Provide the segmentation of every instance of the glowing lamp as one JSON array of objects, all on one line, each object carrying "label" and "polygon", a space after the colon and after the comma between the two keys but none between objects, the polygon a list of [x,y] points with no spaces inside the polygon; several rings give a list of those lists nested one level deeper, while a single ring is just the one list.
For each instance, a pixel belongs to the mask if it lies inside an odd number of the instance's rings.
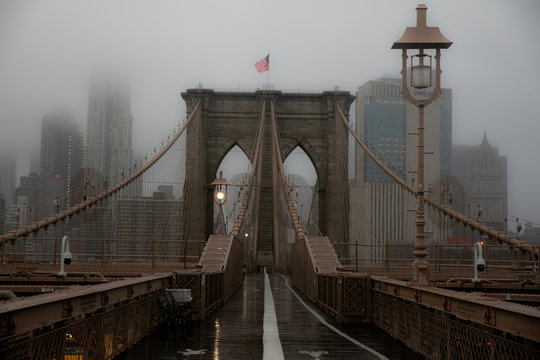
[{"label": "glowing lamp", "polygon": [[219,170],[219,177],[214,180],[211,184],[214,188],[214,200],[218,205],[222,205],[226,203],[227,199],[227,189],[230,184],[228,183],[226,179],[223,178],[223,172]]}]

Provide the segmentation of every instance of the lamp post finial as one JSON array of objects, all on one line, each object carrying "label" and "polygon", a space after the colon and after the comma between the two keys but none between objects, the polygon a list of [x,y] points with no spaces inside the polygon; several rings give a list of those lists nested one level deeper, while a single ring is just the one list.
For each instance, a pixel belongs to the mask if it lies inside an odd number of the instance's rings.
[{"label": "lamp post finial", "polygon": [[420,4],[416,7],[417,15],[417,27],[426,27],[426,20],[427,6],[424,4]]}]

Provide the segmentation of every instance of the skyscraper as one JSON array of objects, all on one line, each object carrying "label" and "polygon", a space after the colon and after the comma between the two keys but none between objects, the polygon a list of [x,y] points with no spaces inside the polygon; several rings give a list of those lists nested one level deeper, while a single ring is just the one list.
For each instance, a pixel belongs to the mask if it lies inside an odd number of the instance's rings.
[{"label": "skyscraper", "polygon": [[1,192],[0,194],[0,234],[4,234],[4,225],[6,221],[6,205],[4,196]]},{"label": "skyscraper", "polygon": [[[40,178],[38,174],[34,173],[31,173],[27,176],[20,176],[20,186],[15,189],[15,197],[17,204],[23,203],[26,208],[27,213],[24,213],[20,220],[25,219],[19,224],[22,226],[30,225],[34,221],[38,220],[38,215],[36,212],[39,202],[39,198]],[[23,198],[26,200],[19,200]]]},{"label": "skyscraper", "polygon": [[0,156],[0,193],[3,193],[6,201],[6,206],[12,205],[15,201],[14,197],[14,193],[16,181],[16,159],[14,154],[2,153]]},{"label": "skyscraper", "polygon": [[[417,108],[401,97],[402,78],[381,78],[369,82],[358,88],[356,114],[356,131],[374,154],[390,169],[409,184],[415,183],[414,175],[417,165],[417,138],[409,134],[417,133],[418,119]],[[415,208],[415,199],[403,192],[397,184],[392,180],[357,145],[356,156],[356,176],[351,188],[351,211],[356,215],[351,217],[351,234],[361,245],[370,245],[362,248],[361,255],[370,258],[380,258],[384,252],[382,244],[413,241],[415,232],[414,223],[414,214],[406,211]],[[425,109],[425,151],[433,154],[425,156],[425,184],[433,184],[441,175],[449,175],[451,170],[451,119],[452,93],[450,89],[442,89],[442,95]]]},{"label": "skyscraper", "polygon": [[[363,138],[373,152],[388,166],[401,177],[405,180],[407,171],[416,170],[417,162],[417,138],[407,134],[416,132],[418,123],[417,108],[406,101],[401,95],[401,78],[381,78],[373,81],[369,81],[358,89],[357,96],[356,121],[356,130]],[[441,97],[425,108],[425,151],[434,153],[425,157],[425,165],[426,169],[425,178],[427,184],[433,183],[439,175],[450,175],[451,169],[451,123],[452,93],[451,89],[442,89]],[[377,182],[389,180],[367,156],[361,149],[357,146],[356,167],[356,176],[357,182]]]},{"label": "skyscraper", "polygon": [[87,129],[87,166],[97,170],[107,178],[109,184],[115,183],[128,174],[128,170],[133,158],[132,149],[132,116],[130,112],[130,95],[127,86],[118,82],[106,81],[93,81],[90,87]]},{"label": "skyscraper", "polygon": [[[174,197],[171,186],[162,186],[160,191],[154,191],[152,197],[125,199],[119,200],[117,209],[116,238],[117,248],[112,250],[119,256],[127,256],[135,258],[149,256],[154,252],[161,260],[166,259],[179,262],[179,258],[173,258],[182,254],[181,230],[182,208],[182,200]],[[193,244],[197,248],[197,244]]]},{"label": "skyscraper", "polygon": [[470,215],[473,219],[478,217],[478,206],[482,209],[480,219],[482,222],[499,230],[504,230],[504,220],[507,214],[507,158],[503,156],[499,156],[497,149],[492,147],[488,142],[486,133],[484,133],[482,141],[480,145],[472,146],[455,146],[454,151],[453,171],[455,175],[464,185],[470,207]]},{"label": "skyscraper", "polygon": [[55,211],[54,202],[57,196],[61,210],[67,206],[67,193],[69,184],[77,171],[84,166],[84,154],[83,135],[81,129],[73,120],[66,116],[61,114],[48,114],[43,116],[42,122],[41,143],[40,170],[40,216],[44,217],[48,216]]}]

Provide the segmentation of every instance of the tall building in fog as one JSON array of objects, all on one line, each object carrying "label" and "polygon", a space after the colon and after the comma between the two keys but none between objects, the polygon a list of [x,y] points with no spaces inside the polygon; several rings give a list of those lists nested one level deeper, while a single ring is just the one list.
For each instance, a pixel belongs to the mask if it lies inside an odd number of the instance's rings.
[{"label": "tall building in fog", "polygon": [[[369,82],[358,88],[356,114],[356,131],[380,159],[405,180],[407,171],[416,170],[417,164],[417,138],[408,134],[417,132],[418,120],[417,107],[413,106],[401,96],[401,78],[382,78]],[[424,139],[426,152],[433,152],[433,155],[425,155],[425,170],[426,184],[432,183],[441,175],[451,175],[451,153],[452,89],[442,89],[441,96],[425,109],[425,130]],[[356,176],[357,182],[380,182],[389,180],[358,146],[356,156]]]},{"label": "tall building in fog", "polygon": [[84,166],[84,152],[83,135],[80,127],[73,120],[66,116],[61,114],[48,114],[43,116],[41,134],[40,175],[40,217],[46,217],[55,211],[55,206],[54,202],[57,196],[59,205],[63,210],[66,205],[68,186],[76,172]]},{"label": "tall building in fog", "polygon": [[[114,219],[113,203],[106,201],[94,205],[85,211],[83,216],[77,216],[70,219],[69,226],[66,226],[66,233],[70,236],[78,240],[70,243],[72,253],[85,254],[84,258],[94,258],[104,250],[109,255],[114,245],[113,237]],[[93,168],[83,168],[74,174],[71,181],[70,200],[70,204],[76,204],[102,193],[106,189],[107,185],[104,178],[99,171]],[[79,260],[83,258],[80,254]]]},{"label": "tall building in fog", "polygon": [[[36,221],[39,220],[37,211],[39,200],[39,186],[40,178],[38,174],[34,173],[31,173],[27,176],[20,176],[20,185],[15,189],[14,194],[15,202],[8,207],[7,218],[6,231],[16,230],[23,226],[27,226]],[[35,251],[33,237],[29,237],[23,241],[16,241],[12,249],[13,252],[21,255],[27,251]]]},{"label": "tall building in fog", "polygon": [[470,216],[474,218],[478,216],[477,211],[479,205],[482,209],[482,214],[479,219],[488,225],[496,228],[500,230],[504,230],[504,220],[507,214],[507,158],[498,154],[498,150],[489,144],[486,133],[484,133],[481,144],[472,146],[464,145],[455,145],[453,151],[453,173],[463,184],[465,189],[468,203],[470,206]]},{"label": "tall building in fog", "polygon": [[[417,137],[408,134],[417,132],[418,120],[418,110],[401,96],[402,78],[380,78],[369,82],[358,88],[356,111],[356,132],[379,159],[399,176],[410,184],[415,181],[413,172],[417,167]],[[415,199],[401,191],[399,186],[392,180],[357,145],[356,149],[355,180],[351,185],[351,212],[356,215],[351,216],[351,238],[363,245],[370,245],[362,248],[362,256],[369,258],[380,258],[383,254],[382,243],[413,242],[415,233],[414,222],[414,214],[406,210],[415,208]],[[433,184],[441,175],[449,175],[451,171],[451,153],[452,91],[448,89],[442,89],[441,97],[425,108],[425,128],[424,133],[425,151],[434,153],[425,157],[425,184]]]},{"label": "tall building in fog", "polygon": [[87,127],[87,166],[96,169],[107,178],[109,184],[119,181],[123,174],[127,176],[129,167],[132,163],[133,156],[132,151],[132,116],[130,112],[130,96],[129,89],[124,84],[110,81],[95,81],[90,85]]},{"label": "tall building in fog", "polygon": [[6,221],[6,210],[7,212],[5,198],[3,194],[1,192],[0,194],[0,234],[4,234],[5,233],[4,229],[4,225]]},{"label": "tall building in fog", "polygon": [[[28,226],[32,221],[33,215],[31,209],[29,200],[32,196],[30,191],[26,194],[25,191],[20,191],[21,187],[27,190],[31,189],[27,185],[22,185],[16,190],[15,203],[8,207],[6,217],[7,215],[5,230],[6,231],[16,230],[22,226]],[[15,259],[24,260],[26,255],[26,259],[33,258],[27,255],[36,251],[35,247],[34,237],[29,237],[16,241],[11,247],[9,251],[11,253],[10,258]],[[23,177],[21,177],[21,185],[23,182]]]},{"label": "tall building in fog", "polygon": [[15,189],[15,195],[16,203],[20,205],[20,208],[24,207],[25,211],[20,216],[20,226],[26,226],[37,220],[39,215],[37,211],[39,203],[39,198],[40,178],[38,174],[34,173],[31,173],[27,176],[20,176],[20,186]]},{"label": "tall building in fog", "polygon": [[0,193],[4,194],[6,206],[12,205],[15,201],[14,197],[14,193],[16,181],[16,159],[14,154],[10,154],[2,153],[0,156]]},{"label": "tall building in fog", "polygon": [[161,259],[166,259],[170,261],[180,261],[173,256],[180,256],[182,251],[181,233],[182,223],[182,200],[174,197],[172,186],[165,185],[158,191],[153,192],[152,197],[146,197],[131,199],[122,199],[118,201],[116,232],[116,249],[114,249],[116,255],[134,257],[149,256],[154,252]]}]

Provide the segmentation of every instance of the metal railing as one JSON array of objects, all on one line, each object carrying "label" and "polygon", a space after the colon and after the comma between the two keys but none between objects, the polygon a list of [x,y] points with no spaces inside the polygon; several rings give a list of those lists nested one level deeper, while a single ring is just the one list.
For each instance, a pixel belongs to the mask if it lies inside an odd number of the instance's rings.
[{"label": "metal railing", "polygon": [[[73,264],[98,264],[102,267],[108,264],[123,262],[129,263],[134,262],[143,262],[150,263],[153,268],[158,262],[176,263],[188,263],[192,265],[197,262],[206,243],[200,240],[178,240],[134,239],[129,240],[97,238],[76,238],[70,237],[70,248],[73,255]],[[29,245],[41,251],[28,251],[23,247],[19,251],[15,248],[1,254],[3,267],[18,263],[33,264],[46,264],[57,265],[60,261],[60,238],[48,238],[36,237],[23,240],[23,245],[27,241]],[[125,244],[130,246],[125,249],[121,247]]]},{"label": "metal railing", "polygon": [[528,306],[485,298],[481,294],[460,292],[428,286],[413,286],[408,282],[365,274],[341,272],[330,274],[319,274],[315,267],[314,255],[305,240],[293,244],[293,255],[294,259],[292,276],[293,284],[318,306],[336,318],[338,322],[353,321],[369,321],[402,342],[415,351],[431,359],[537,359],[540,355],[540,334],[538,324],[540,317],[536,309]]},{"label": "metal railing", "polygon": [[369,301],[369,276],[365,274],[335,273],[323,273],[318,271],[315,265],[314,255],[308,245],[309,239],[305,238],[296,242],[293,246],[293,259],[291,277],[293,285],[318,306],[336,318],[340,322],[346,322],[363,321],[367,319],[369,315],[368,307]]},{"label": "metal railing", "polygon": [[192,297],[194,300],[193,306],[195,318],[205,319],[208,314],[214,310],[232,295],[237,288],[242,284],[243,278],[243,245],[241,241],[233,236],[226,250],[225,248],[226,256],[224,262],[224,271],[204,272],[200,270],[190,273],[183,272],[178,274],[178,283],[180,288],[184,288],[191,289]]},{"label": "metal railing", "polygon": [[174,279],[172,274],[168,274],[121,280],[89,287],[82,287],[69,292],[45,294],[39,297],[20,299],[3,303],[0,309],[0,358],[5,359],[89,359],[112,359],[145,336],[163,321],[158,297],[165,289],[173,286]]},{"label": "metal railing", "polygon": [[415,351],[431,359],[538,359],[540,355],[540,316],[535,308],[507,302],[488,299],[477,293],[469,294],[426,286],[413,286],[403,281],[373,276],[371,280],[371,319],[374,324]]},{"label": "metal railing", "polygon": [[[413,251],[415,247],[411,244],[391,244],[365,245],[351,243],[347,244],[334,242],[333,245],[336,253],[340,255],[340,260],[346,270],[363,271],[368,271],[372,273],[394,275],[398,272],[403,276],[409,276],[409,269],[414,260]],[[532,258],[531,254],[518,248],[509,248],[507,244],[497,245],[488,244],[483,246],[483,255],[486,262],[486,267],[482,274],[487,277],[511,277],[518,273],[540,274],[539,261]],[[451,277],[473,271],[473,262],[474,244],[430,244],[425,246],[428,253],[427,261],[430,267],[430,273],[434,275]]]},{"label": "metal railing", "polygon": [[293,260],[292,263],[291,280],[295,287],[299,289],[302,293],[316,303],[317,295],[317,275],[314,266],[311,253],[306,243],[308,239],[304,238],[294,243],[292,251],[293,255],[292,256]]}]

